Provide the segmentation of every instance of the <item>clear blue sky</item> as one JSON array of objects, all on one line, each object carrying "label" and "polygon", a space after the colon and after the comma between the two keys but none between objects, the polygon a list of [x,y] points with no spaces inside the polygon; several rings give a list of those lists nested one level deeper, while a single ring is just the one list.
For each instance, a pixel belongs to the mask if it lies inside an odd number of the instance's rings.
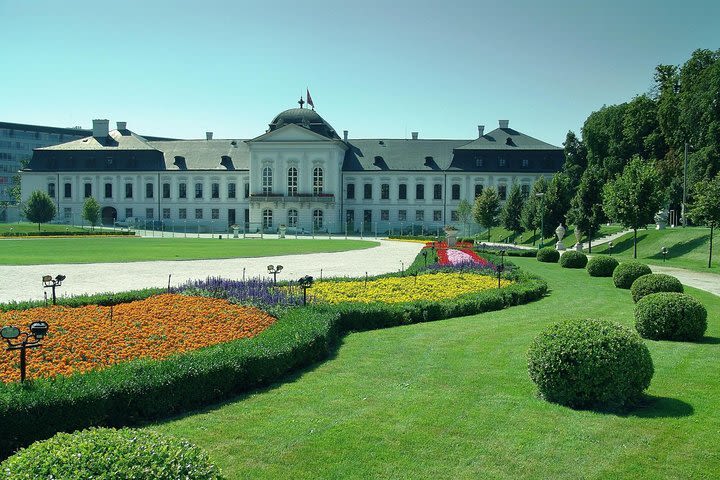
[{"label": "clear blue sky", "polygon": [[202,138],[206,130],[215,132],[216,138],[251,138],[263,133],[275,114],[293,106],[308,85],[319,113],[339,131],[349,129],[351,138],[403,138],[418,130],[422,138],[475,138],[478,124],[486,124],[486,131],[497,127],[497,119],[509,119],[511,127],[559,146],[568,130],[579,131],[586,116],[603,105],[626,101],[652,87],[653,68],[659,63],[682,64],[696,48],[720,49],[720,1],[598,1],[594,2],[510,1],[360,1],[304,2],[280,0],[253,2],[124,0],[119,2],[0,0],[0,50],[3,67],[0,76],[0,121],[59,126],[90,126],[92,118],[128,121],[128,128],[140,133],[187,138]]}]

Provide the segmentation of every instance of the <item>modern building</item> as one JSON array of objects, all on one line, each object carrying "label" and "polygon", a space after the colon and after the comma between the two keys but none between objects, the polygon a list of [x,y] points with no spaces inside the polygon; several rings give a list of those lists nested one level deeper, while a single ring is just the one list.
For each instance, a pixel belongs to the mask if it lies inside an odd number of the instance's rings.
[{"label": "modern building", "polygon": [[90,130],[84,130],[79,127],[69,128],[62,128],[4,122],[0,122],[0,202],[11,201],[9,189],[12,183],[12,178],[20,170],[23,160],[30,160],[34,149],[58,144],[85,137],[92,134]]},{"label": "modern building", "polygon": [[500,120],[498,128],[486,133],[479,125],[477,138],[457,140],[423,139],[414,131],[410,139],[351,139],[345,130],[342,136],[314,110],[300,107],[278,113],[264,133],[252,139],[214,139],[209,131],[202,140],[152,140],[130,132],[125,122],[118,122],[116,130],[109,130],[109,120],[94,120],[91,135],[52,147],[35,148],[30,164],[22,172],[23,197],[38,189],[46,191],[56,200],[61,219],[79,214],[85,199],[93,195],[101,204],[104,223],[149,221],[173,230],[187,226],[224,231],[234,223],[249,232],[274,232],[282,223],[289,231],[320,232],[386,232],[393,230],[435,231],[444,225],[458,221],[457,208],[462,198],[472,202],[484,187],[494,186],[503,200],[513,182],[518,183],[526,196],[538,176],[550,176],[561,168],[564,160],[563,150],[510,128],[508,120]]}]

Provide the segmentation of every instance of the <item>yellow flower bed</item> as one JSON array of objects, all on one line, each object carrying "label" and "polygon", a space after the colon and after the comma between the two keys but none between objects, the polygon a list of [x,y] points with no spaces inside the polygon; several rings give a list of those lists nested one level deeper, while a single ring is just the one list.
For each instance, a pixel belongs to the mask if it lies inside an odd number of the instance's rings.
[{"label": "yellow flower bed", "polygon": [[[369,303],[374,302],[396,303],[423,300],[438,300],[454,298],[464,294],[490,289],[497,288],[497,278],[477,274],[452,272],[454,273],[440,273],[401,277],[391,277],[373,280],[369,280],[366,285],[364,280],[341,282],[316,282],[309,292],[316,300],[330,303],[351,302]],[[501,287],[511,285],[511,281],[501,279]]]}]

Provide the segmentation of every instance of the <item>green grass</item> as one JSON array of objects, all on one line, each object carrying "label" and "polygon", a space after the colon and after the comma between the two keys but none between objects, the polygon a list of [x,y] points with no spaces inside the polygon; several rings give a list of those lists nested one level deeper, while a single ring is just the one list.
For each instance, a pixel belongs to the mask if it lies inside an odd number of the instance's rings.
[{"label": "green grass", "polygon": [[123,262],[158,260],[214,259],[330,252],[336,252],[369,248],[379,245],[378,242],[355,240],[267,239],[225,239],[221,240],[205,238],[160,238],[77,237],[73,238],[37,238],[0,240],[0,265],[31,265],[65,263]]},{"label": "green grass", "polygon": [[[0,224],[0,234],[13,232],[14,233],[19,233],[38,232],[38,224],[23,222],[21,223],[6,223]],[[70,225],[50,224],[40,224],[40,232],[52,234],[51,233],[68,231],[73,232],[77,232],[90,231],[89,227],[85,228]]]},{"label": "green grass", "polygon": [[[709,228],[694,227],[659,230],[650,229],[638,231],[638,260],[650,264],[682,268],[711,273],[720,273],[718,253],[715,253],[713,260],[713,268],[707,268],[710,232]],[[612,254],[622,259],[633,259],[633,234],[631,233],[619,238],[613,242]],[[593,248],[593,254],[598,253],[604,254],[609,253],[609,245],[603,245]],[[669,251],[664,264],[661,252],[662,247],[666,247]],[[717,247],[719,242],[716,236],[713,246]]]},{"label": "green grass", "polygon": [[629,291],[614,288],[610,278],[590,278],[584,270],[561,269],[558,264],[542,264],[533,259],[513,259],[519,266],[546,278],[553,292],[539,302],[481,315],[347,335],[334,358],[274,386],[209,409],[148,427],[192,440],[206,450],[229,478],[547,478],[559,479],[654,478],[714,478],[720,466],[716,437],[720,428],[717,399],[720,395],[720,372],[717,368],[720,327],[720,298],[691,288],[686,289],[708,307],[710,326],[704,343],[648,342],[656,369],[645,406],[625,415],[574,410],[540,400],[527,374],[526,351],[531,341],[545,326],[566,317],[607,318],[631,327],[633,304]]},{"label": "green grass", "polygon": [[[539,246],[540,240],[540,235],[539,230],[534,237],[532,231],[524,232],[515,239],[514,233],[502,227],[496,227],[490,230],[490,234],[491,242],[499,242],[504,243],[508,240],[510,244],[514,241],[520,245],[533,245],[534,240],[535,246]],[[598,238],[622,231],[624,227],[613,224],[609,226],[605,225],[601,226],[600,231],[594,238]],[[566,247],[570,247],[576,244],[576,239],[574,235],[574,226],[566,226],[566,233],[563,239],[563,243]],[[556,237],[552,236],[543,240],[544,246],[554,245],[557,241]],[[487,241],[487,231],[479,236],[480,241]],[[583,242],[587,241],[586,237],[583,237]]]}]

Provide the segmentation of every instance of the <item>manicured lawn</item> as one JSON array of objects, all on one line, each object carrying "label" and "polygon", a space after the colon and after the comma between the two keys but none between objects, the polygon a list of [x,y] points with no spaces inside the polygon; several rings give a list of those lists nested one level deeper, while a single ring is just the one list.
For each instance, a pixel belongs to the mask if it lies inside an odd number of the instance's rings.
[{"label": "manicured lawn", "polygon": [[656,369],[645,406],[625,415],[573,410],[539,400],[527,373],[526,352],[531,340],[547,325],[565,317],[606,318],[631,326],[633,305],[629,291],[616,289],[609,278],[590,278],[584,270],[561,269],[558,264],[541,264],[534,259],[516,258],[515,263],[546,278],[553,292],[545,299],[531,304],[475,316],[347,335],[334,358],[278,384],[204,411],[148,427],[187,438],[206,449],[229,478],[539,478],[567,479],[646,478],[715,478],[720,468],[717,436],[720,431],[718,350],[720,341],[720,298],[690,288],[686,289],[708,306],[710,326],[703,344],[648,341]]},{"label": "manicured lawn", "polygon": [[[490,233],[491,242],[507,242],[511,243],[515,240],[517,244],[528,245],[533,245],[534,240],[535,246],[539,246],[540,240],[540,235],[538,231],[534,237],[532,232],[525,232],[516,238],[514,238],[514,233],[502,227],[494,227]],[[598,238],[622,231],[624,227],[613,224],[609,226],[605,225],[601,226],[600,232],[593,238]],[[574,227],[565,225],[566,233],[563,239],[563,244],[567,247],[571,247],[577,243],[574,233]],[[556,237],[552,236],[543,240],[544,246],[554,245],[557,241]],[[479,236],[479,241],[487,241],[487,232]],[[583,243],[588,240],[583,235]]]},{"label": "manicured lawn", "polygon": [[[38,225],[36,224],[23,222],[21,223],[6,223],[0,224],[0,234],[13,232],[16,233],[38,232]],[[40,224],[40,231],[44,233],[68,232],[74,232],[89,231],[91,228],[83,228],[70,225],[48,224]]]},{"label": "manicured lawn", "polygon": [[76,238],[37,238],[0,240],[0,265],[25,265],[65,263],[123,262],[157,260],[214,259],[345,251],[368,248],[379,245],[377,242],[356,240],[266,239],[252,239],[164,238],[74,237]]},{"label": "manicured lawn", "polygon": [[[720,249],[717,248],[719,243],[717,234],[714,243],[713,268],[707,268],[709,249],[710,228],[694,227],[659,230],[650,229],[638,231],[638,260],[651,264],[682,268],[711,273],[720,273]],[[629,233],[613,242],[612,254],[622,259],[633,259],[633,234]],[[593,253],[609,253],[609,245],[603,245],[593,249]],[[666,247],[669,252],[664,264],[661,252],[662,247]]]}]

